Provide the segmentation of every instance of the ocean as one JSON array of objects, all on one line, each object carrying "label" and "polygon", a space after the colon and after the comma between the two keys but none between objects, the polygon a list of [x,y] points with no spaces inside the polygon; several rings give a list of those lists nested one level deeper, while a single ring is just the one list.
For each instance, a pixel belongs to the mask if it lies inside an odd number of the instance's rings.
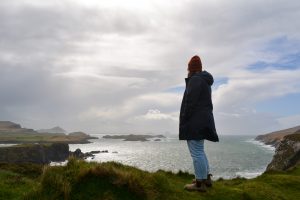
[{"label": "ocean", "polygon": [[[94,159],[89,158],[88,160],[100,162],[115,161],[128,165],[152,172],[156,171],[160,169],[169,171],[178,172],[179,170],[193,173],[193,168],[192,161],[187,146],[186,141],[179,141],[177,136],[169,136],[159,141],[155,141],[153,140],[145,142],[137,141],[124,141],[116,139],[102,139],[103,134],[93,134],[100,139],[89,140],[93,143],[87,144],[70,144],[70,150],[74,151],[79,147],[83,152],[108,150],[108,153],[102,153],[96,154]],[[212,178],[216,179],[221,177],[227,179],[237,177],[253,178],[263,173],[270,162],[275,152],[275,148],[254,140],[254,136],[240,136],[227,135],[225,136],[220,136],[220,142],[215,143],[213,142],[205,141],[205,148],[210,165],[211,173],[215,176]]]}]

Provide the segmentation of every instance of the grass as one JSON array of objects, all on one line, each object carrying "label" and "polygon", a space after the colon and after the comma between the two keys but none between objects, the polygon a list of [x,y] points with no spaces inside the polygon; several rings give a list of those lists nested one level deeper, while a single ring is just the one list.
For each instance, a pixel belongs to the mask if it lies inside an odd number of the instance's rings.
[{"label": "grass", "polygon": [[152,173],[140,170],[136,168],[120,164],[115,162],[99,163],[89,163],[71,158],[66,166],[52,166],[54,167],[25,164],[21,165],[5,164],[0,165],[0,199],[28,199],[32,200],[37,199],[49,200],[66,199],[76,200],[82,199],[86,200],[105,199],[109,200],[118,199],[126,200],[153,199],[170,199],[174,200],[191,199],[204,199],[220,200],[243,199],[247,200],[254,199],[261,199],[266,200],[270,199],[287,200],[300,199],[300,168],[295,168],[287,172],[269,172],[253,179],[236,178],[231,180],[225,180],[221,179],[214,182],[214,186],[205,193],[193,192],[188,192],[182,189],[184,185],[191,182],[193,176],[187,173],[180,172],[176,174],[164,171],[159,171]]},{"label": "grass", "polygon": [[29,191],[33,191],[35,187],[38,187],[38,180],[42,171],[42,167],[41,165],[29,164],[22,164],[18,165],[12,164],[8,164],[0,163],[0,199],[3,200],[8,200],[12,199],[14,200],[23,199],[25,195],[26,196]]},{"label": "grass", "polygon": [[74,143],[87,143],[86,138],[87,140],[86,136],[82,135],[78,135],[72,134],[74,135],[69,135],[49,133],[40,133],[22,132],[18,133],[12,132],[1,132],[0,130],[0,143],[51,143],[55,142]]}]

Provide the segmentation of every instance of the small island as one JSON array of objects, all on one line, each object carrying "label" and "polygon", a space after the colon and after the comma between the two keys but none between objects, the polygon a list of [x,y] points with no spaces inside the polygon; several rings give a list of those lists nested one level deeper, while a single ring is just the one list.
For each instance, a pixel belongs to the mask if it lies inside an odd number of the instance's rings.
[{"label": "small island", "polygon": [[[108,139],[123,139],[123,141],[149,141],[149,139],[154,138],[158,139],[159,138],[165,138],[165,136],[161,135],[140,135],[131,134],[127,135],[106,135],[101,138]],[[158,141],[157,139],[156,141]]]}]

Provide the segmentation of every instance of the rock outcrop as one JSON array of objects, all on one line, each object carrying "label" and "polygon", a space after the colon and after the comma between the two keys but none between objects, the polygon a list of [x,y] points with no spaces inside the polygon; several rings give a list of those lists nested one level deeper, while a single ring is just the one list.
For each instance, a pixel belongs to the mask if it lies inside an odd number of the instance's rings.
[{"label": "rock outcrop", "polygon": [[1,147],[0,150],[0,162],[11,163],[28,163],[49,164],[51,161],[56,162],[61,162],[66,160],[69,156],[69,148],[68,144],[62,143],[55,143],[51,144],[28,144],[18,145],[7,147]]},{"label": "rock outcrop", "polygon": [[86,159],[90,157],[94,160],[95,154],[104,153],[108,153],[108,150],[96,151],[92,151],[84,153],[79,149],[77,149],[73,152],[69,150],[68,144],[64,143],[55,143],[51,144],[27,144],[17,145],[6,147],[0,147],[0,163],[27,163],[48,164],[51,162],[62,162],[68,159],[70,156],[79,159]]},{"label": "rock outcrop", "polygon": [[93,159],[94,159],[95,155],[95,154],[104,153],[108,153],[108,150],[96,151],[92,151],[84,153],[80,150],[82,149],[77,148],[74,152],[71,152],[71,150],[69,155],[78,159],[86,159],[90,157]]},{"label": "rock outcrop", "polygon": [[295,166],[300,164],[300,130],[295,133],[290,135],[285,136],[281,142],[279,144],[276,149],[276,151],[272,161],[271,162],[267,167],[266,171],[274,170],[278,171],[287,170],[294,167]]}]

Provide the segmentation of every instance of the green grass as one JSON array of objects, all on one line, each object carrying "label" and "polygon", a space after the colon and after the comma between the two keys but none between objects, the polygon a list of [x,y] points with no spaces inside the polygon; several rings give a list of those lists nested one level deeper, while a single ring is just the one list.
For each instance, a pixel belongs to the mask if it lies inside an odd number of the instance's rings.
[{"label": "green grass", "polygon": [[86,138],[84,136],[78,135],[66,135],[62,134],[44,133],[17,133],[10,133],[12,132],[6,133],[0,132],[0,143],[41,143],[54,142],[77,143],[86,142]]},{"label": "green grass", "polygon": [[22,199],[30,192],[34,190],[34,188],[38,187],[38,177],[40,176],[41,172],[41,166],[34,165],[30,164],[23,164],[19,166],[15,165],[5,164],[0,164],[0,199],[3,200],[8,200],[12,199],[15,200]]},{"label": "green grass", "polygon": [[146,172],[133,167],[126,166],[115,162],[99,163],[91,163],[70,159],[66,166],[56,166],[54,167],[22,164],[24,165],[0,164],[0,199],[31,199],[29,200],[40,199],[46,200],[69,199],[73,200],[82,199],[86,200],[107,199],[120,199],[124,200],[147,199],[172,199],[176,200],[189,199],[210,199],[221,200],[243,199],[247,200],[254,199],[261,199],[266,200],[270,199],[287,200],[300,199],[300,168],[295,168],[287,172],[269,172],[253,179],[248,179],[238,178],[230,180],[219,180],[214,182],[214,186],[205,193],[193,192],[188,192],[182,189],[184,185],[191,182],[193,176],[187,173],[180,172],[176,174],[164,171],[158,171],[154,173]]}]

